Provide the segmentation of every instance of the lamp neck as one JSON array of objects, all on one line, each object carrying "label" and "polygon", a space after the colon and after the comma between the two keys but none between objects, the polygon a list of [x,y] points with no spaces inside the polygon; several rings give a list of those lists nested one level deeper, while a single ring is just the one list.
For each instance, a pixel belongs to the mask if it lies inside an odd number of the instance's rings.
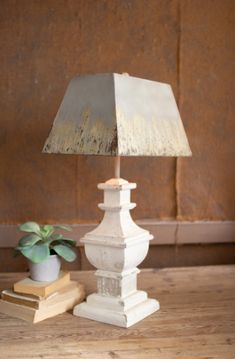
[{"label": "lamp neck", "polygon": [[115,156],[115,161],[114,166],[115,166],[114,170],[115,172],[115,176],[113,177],[118,178],[120,178],[120,156]]}]

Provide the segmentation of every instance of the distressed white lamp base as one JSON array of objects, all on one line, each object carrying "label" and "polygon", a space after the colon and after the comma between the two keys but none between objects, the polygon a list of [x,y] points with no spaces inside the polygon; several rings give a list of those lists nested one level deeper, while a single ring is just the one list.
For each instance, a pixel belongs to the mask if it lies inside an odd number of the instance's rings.
[{"label": "distressed white lamp base", "polygon": [[138,322],[159,309],[159,302],[154,299],[149,299],[146,292],[137,290],[137,275],[140,271],[135,267],[140,264],[147,254],[149,246],[149,240],[153,239],[150,233],[135,224],[130,215],[129,210],[135,207],[135,203],[130,203],[130,190],[136,188],[136,184],[120,179],[112,179],[103,184],[99,184],[98,188],[104,190],[104,202],[98,206],[106,212],[102,221],[95,230],[86,234],[82,240],[85,246],[85,252],[88,259],[98,270],[96,271],[97,281],[97,293],[92,294],[87,297],[87,301],[75,306],[73,314],[78,316],[123,327],[128,327]]},{"label": "distressed white lamp base", "polygon": [[93,294],[88,297],[86,302],[76,306],[74,309],[74,315],[105,323],[112,324],[118,326],[127,328],[143,319],[153,313],[159,309],[159,302],[154,299],[147,299],[147,293],[139,291],[135,292],[137,293],[123,299],[113,298],[112,299],[103,297],[97,294]]}]

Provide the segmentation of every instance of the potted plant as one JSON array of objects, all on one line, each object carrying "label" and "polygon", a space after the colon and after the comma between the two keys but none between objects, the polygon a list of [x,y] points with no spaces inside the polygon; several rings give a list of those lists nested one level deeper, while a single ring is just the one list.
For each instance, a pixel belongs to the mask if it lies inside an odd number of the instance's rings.
[{"label": "potted plant", "polygon": [[54,232],[59,229],[71,231],[71,227],[63,225],[51,226],[53,225],[40,225],[35,222],[27,222],[19,226],[20,230],[28,233],[19,240],[16,250],[28,259],[29,262],[30,276],[34,281],[52,281],[57,279],[60,271],[61,262],[60,257],[64,258],[66,261],[71,262],[75,260],[76,254],[73,248],[76,244],[76,241],[61,234]]}]

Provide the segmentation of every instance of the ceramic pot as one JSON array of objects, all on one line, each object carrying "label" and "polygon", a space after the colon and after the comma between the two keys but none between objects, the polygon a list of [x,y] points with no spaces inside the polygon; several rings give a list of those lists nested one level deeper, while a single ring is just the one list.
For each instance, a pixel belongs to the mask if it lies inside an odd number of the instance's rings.
[{"label": "ceramic pot", "polygon": [[61,261],[58,255],[54,254],[53,254],[46,260],[40,263],[34,263],[30,261],[29,262],[30,276],[32,280],[43,282],[50,282],[55,280],[58,279],[59,274],[61,265]]}]

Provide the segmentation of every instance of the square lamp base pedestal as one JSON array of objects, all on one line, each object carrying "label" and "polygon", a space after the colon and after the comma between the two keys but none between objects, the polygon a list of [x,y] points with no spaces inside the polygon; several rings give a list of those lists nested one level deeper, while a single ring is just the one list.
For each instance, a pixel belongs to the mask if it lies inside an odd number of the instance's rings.
[{"label": "square lamp base pedestal", "polygon": [[99,295],[100,294],[92,294],[87,297],[87,301],[78,305],[74,309],[73,314],[77,316],[87,318],[93,320],[127,328],[138,322],[156,311],[160,308],[159,302],[154,299],[149,299],[146,292],[142,291],[137,291],[132,294],[124,298],[117,298]]},{"label": "square lamp base pedestal", "polygon": [[81,241],[84,243],[86,256],[91,264],[98,269],[95,273],[97,280],[97,292],[89,295],[86,302],[78,305],[74,308],[74,315],[94,320],[127,328],[143,319],[159,309],[159,302],[154,299],[149,299],[147,293],[137,289],[137,275],[139,271],[137,267],[143,260],[147,254],[149,246],[149,242],[153,237],[147,230],[140,227],[133,221],[129,212],[133,208],[135,207],[135,203],[130,203],[130,191],[136,187],[136,183],[131,183],[119,178],[115,178],[97,186],[104,191],[104,203],[100,203],[98,206],[106,212],[102,221],[95,229],[84,236]]}]

